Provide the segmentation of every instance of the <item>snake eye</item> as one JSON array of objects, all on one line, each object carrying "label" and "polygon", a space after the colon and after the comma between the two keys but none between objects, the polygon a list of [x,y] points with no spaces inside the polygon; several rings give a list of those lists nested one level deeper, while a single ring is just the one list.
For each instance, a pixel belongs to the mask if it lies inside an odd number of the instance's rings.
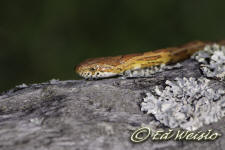
[{"label": "snake eye", "polygon": [[99,75],[101,73],[97,72],[96,75]]},{"label": "snake eye", "polygon": [[95,71],[95,69],[93,68],[88,69],[91,71]]}]

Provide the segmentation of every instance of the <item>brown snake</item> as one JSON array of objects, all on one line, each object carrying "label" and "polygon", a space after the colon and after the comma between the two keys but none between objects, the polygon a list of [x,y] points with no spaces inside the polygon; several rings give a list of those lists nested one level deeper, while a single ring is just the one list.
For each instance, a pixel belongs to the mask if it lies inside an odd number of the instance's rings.
[{"label": "brown snake", "polygon": [[[80,76],[85,78],[86,79],[95,79],[111,77],[121,75],[126,71],[131,70],[141,69],[148,68],[153,66],[157,66],[163,64],[169,64],[178,62],[188,58],[193,54],[198,51],[202,49],[207,45],[212,43],[210,42],[194,41],[178,47],[171,47],[163,49],[160,49],[153,51],[142,53],[123,55],[112,57],[104,57],[88,59],[78,65],[75,69],[75,70]],[[225,45],[225,40],[218,42],[218,44]]]}]

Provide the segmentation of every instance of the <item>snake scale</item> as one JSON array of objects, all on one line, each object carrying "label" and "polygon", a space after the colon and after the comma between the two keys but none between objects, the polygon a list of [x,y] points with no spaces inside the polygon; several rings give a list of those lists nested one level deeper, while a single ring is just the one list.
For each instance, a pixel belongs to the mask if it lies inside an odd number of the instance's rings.
[{"label": "snake scale", "polygon": [[[196,52],[203,49],[205,46],[212,43],[210,42],[194,41],[178,47],[172,47],[161,49],[156,50],[143,53],[130,54],[111,57],[104,57],[87,59],[75,67],[75,72],[79,74],[82,77],[86,79],[96,79],[105,78],[122,75],[127,71],[130,70],[149,68],[154,66],[158,66],[162,64],[172,64],[186,59]],[[218,42],[218,44],[225,45],[225,40]]]}]

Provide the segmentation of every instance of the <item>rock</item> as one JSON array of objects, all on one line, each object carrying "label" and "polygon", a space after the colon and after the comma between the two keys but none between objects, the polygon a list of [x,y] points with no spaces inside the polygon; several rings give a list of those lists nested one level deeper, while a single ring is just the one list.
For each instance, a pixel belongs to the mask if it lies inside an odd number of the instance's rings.
[{"label": "rock", "polygon": [[[177,77],[183,78],[184,77],[188,78],[191,77],[198,78],[202,76],[200,71],[198,62],[190,59],[181,63],[182,67],[164,71],[157,73],[152,77],[146,78],[134,78],[128,79],[114,78],[94,81],[78,80],[62,81],[54,80],[44,83],[18,87],[0,95],[0,150],[41,150],[48,149],[53,150],[64,149],[68,150],[72,149],[89,150],[101,150],[105,149],[110,150],[119,150],[126,149],[133,150],[174,149],[172,150],[181,149],[223,149],[225,146],[225,140],[223,136],[214,141],[201,142],[175,141],[171,140],[162,142],[157,142],[150,139],[142,143],[132,143],[130,139],[132,133],[137,129],[144,125],[148,125],[152,123],[152,127],[156,129],[160,128],[167,129],[167,127],[157,123],[154,116],[141,112],[140,105],[146,93],[150,90],[154,90],[156,86],[164,89],[166,80],[173,80]],[[225,120],[222,119],[217,122],[201,127],[202,130],[214,129],[223,135],[225,132]],[[210,79],[214,83],[212,86],[217,87],[224,86],[223,82],[218,80]]]}]

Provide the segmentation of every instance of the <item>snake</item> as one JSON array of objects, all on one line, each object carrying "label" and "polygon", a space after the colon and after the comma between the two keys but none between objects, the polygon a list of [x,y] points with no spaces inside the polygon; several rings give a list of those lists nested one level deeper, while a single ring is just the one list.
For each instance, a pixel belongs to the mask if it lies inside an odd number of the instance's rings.
[{"label": "snake", "polygon": [[[168,65],[166,64],[171,64],[176,63],[180,61],[182,61],[188,58],[196,52],[203,49],[206,45],[212,44],[212,42],[194,41],[183,45],[182,46],[165,48],[160,49],[146,52],[142,53],[129,54],[116,56],[112,56],[95,58],[90,58],[85,60],[75,67],[75,72],[80,76],[86,79],[97,79],[108,78],[118,76],[122,76],[126,71],[133,70],[149,68],[163,64]],[[218,44],[225,45],[225,40],[218,42]]]}]

